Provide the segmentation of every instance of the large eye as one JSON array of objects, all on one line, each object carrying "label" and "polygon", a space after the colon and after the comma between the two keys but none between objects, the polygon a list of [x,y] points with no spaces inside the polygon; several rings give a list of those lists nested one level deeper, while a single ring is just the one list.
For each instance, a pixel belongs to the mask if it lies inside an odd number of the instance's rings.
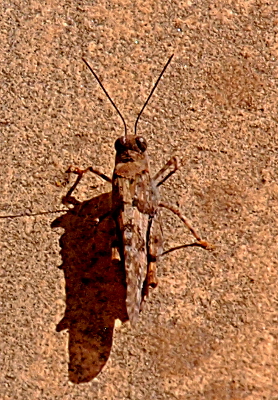
[{"label": "large eye", "polygon": [[145,152],[147,148],[147,144],[146,140],[142,137],[136,137],[136,143],[139,149],[143,152]]},{"label": "large eye", "polygon": [[119,137],[116,141],[114,145],[115,148],[117,152],[121,152],[125,150],[126,146],[126,139],[123,135],[122,137]]}]

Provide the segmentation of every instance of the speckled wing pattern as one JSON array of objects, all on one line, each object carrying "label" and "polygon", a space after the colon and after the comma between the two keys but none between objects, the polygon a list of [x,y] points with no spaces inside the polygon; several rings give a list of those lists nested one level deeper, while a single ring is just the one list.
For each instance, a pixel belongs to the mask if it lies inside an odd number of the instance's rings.
[{"label": "speckled wing pattern", "polygon": [[[115,168],[113,178],[113,203],[116,208],[116,219],[121,241],[120,246],[120,252],[125,268],[127,289],[126,300],[127,311],[131,324],[134,326],[138,318],[142,302],[144,298],[148,293],[149,286],[156,287],[156,255],[162,252],[162,234],[158,212],[158,200],[157,191],[150,177],[147,153],[138,151],[134,142],[140,140],[134,136],[122,137],[123,147],[117,150]],[[158,252],[157,244],[161,245]]]}]

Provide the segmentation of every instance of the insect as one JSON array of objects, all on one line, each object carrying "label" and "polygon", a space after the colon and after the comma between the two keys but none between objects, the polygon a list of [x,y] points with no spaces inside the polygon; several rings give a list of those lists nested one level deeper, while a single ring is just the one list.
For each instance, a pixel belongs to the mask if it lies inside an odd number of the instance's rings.
[{"label": "insect", "polygon": [[[124,127],[124,135],[118,138],[115,143],[116,154],[114,171],[111,179],[91,166],[83,170],[70,166],[67,172],[77,174],[77,179],[63,199],[63,204],[78,204],[72,193],[85,173],[89,171],[104,179],[112,184],[111,212],[116,223],[118,241],[115,245],[115,250],[119,255],[125,270],[126,282],[126,304],[127,312],[131,325],[135,326],[144,300],[148,295],[150,287],[155,288],[157,284],[156,264],[158,258],[167,253],[176,249],[191,246],[198,246],[209,250],[213,246],[201,239],[189,222],[181,213],[179,208],[160,200],[159,193],[159,186],[169,178],[179,167],[177,157],[172,157],[158,173],[151,177],[149,161],[147,153],[147,141],[136,133],[138,122],[161,78],[172,59],[173,54],[166,63],[147,99],[137,117],[134,127],[134,135],[128,135],[125,120],[98,77],[84,58],[83,60],[94,76],[122,120]],[[160,211],[162,207],[171,211],[179,217],[195,237],[196,241],[190,244],[185,244],[163,252],[163,238]]]}]

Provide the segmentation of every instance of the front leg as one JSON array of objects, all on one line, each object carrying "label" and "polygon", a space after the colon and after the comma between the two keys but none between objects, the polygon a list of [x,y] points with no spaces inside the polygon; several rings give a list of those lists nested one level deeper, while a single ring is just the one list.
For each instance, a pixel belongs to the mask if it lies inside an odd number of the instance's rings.
[{"label": "front leg", "polygon": [[[174,156],[167,162],[161,170],[157,172],[157,173],[153,178],[153,180],[155,184],[157,187],[164,183],[165,181],[179,169],[178,161],[177,157]],[[169,171],[165,177],[164,174],[164,173],[170,169],[172,166],[172,170],[170,172]]]},{"label": "front leg", "polygon": [[70,166],[66,172],[69,173],[73,173],[77,175],[78,175],[76,181],[68,191],[66,195],[62,197],[62,203],[67,206],[67,205],[71,204],[72,205],[77,205],[81,203],[71,195],[79,183],[85,173],[89,171],[96,174],[97,175],[103,179],[111,183],[112,183],[112,180],[104,174],[97,170],[92,167],[89,167],[84,170],[79,169],[78,167],[74,167]]}]

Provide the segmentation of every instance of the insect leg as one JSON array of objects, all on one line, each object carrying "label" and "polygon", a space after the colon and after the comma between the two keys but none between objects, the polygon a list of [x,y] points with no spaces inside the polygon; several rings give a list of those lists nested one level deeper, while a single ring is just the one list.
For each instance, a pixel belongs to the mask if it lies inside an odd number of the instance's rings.
[{"label": "insect leg", "polygon": [[163,239],[161,221],[160,217],[160,213],[157,212],[155,216],[149,220],[149,227],[147,236],[148,248],[148,262],[147,281],[147,285],[154,288],[157,286],[158,282],[156,274],[156,259],[162,254],[163,250]]},{"label": "insect leg", "polygon": [[109,182],[110,183],[112,183],[112,179],[108,177],[104,174],[96,169],[92,168],[94,167],[89,167],[84,170],[79,169],[78,167],[74,167],[70,166],[66,172],[68,173],[72,173],[77,174],[77,175],[82,177],[83,175],[84,174],[89,171],[97,175],[103,179]]},{"label": "insect leg", "polygon": [[103,179],[111,183],[112,183],[112,180],[104,174],[97,170],[92,167],[89,167],[84,170],[78,169],[80,168],[70,166],[66,172],[69,173],[73,173],[77,175],[78,175],[76,181],[68,191],[66,195],[62,197],[62,203],[65,205],[71,204],[74,205],[80,204],[81,203],[72,196],[71,195],[79,183],[85,173],[89,171],[96,174],[97,175]]},{"label": "insect leg", "polygon": [[[159,206],[167,209],[171,211],[181,219],[182,221],[187,227],[196,239],[198,241],[195,243],[179,246],[178,248],[174,248],[173,250],[184,247],[195,246],[201,247],[205,249],[210,250],[214,248],[215,247],[211,244],[201,239],[201,238],[192,226],[188,219],[182,214],[179,208],[173,205],[168,204],[164,202],[159,202]],[[171,249],[163,253],[164,254],[169,252],[172,251]]]},{"label": "insect leg", "polygon": [[[162,256],[171,252],[177,250],[188,247],[200,247],[206,250],[211,250],[215,249],[215,247],[214,245],[204,241],[203,240],[201,244],[201,242],[196,242],[188,244],[186,244],[174,247],[175,248],[171,248],[163,252],[161,255]],[[205,242],[206,246],[205,248],[204,244]]]},{"label": "insect leg", "polygon": [[[161,170],[157,172],[153,179],[157,187],[164,183],[167,179],[179,169],[178,161],[177,157],[174,156],[167,162]],[[170,172],[169,171],[165,177],[164,174],[164,173],[171,168],[172,166],[173,168]]]},{"label": "insect leg", "polygon": [[154,217],[149,219],[147,235],[147,257],[148,263],[147,268],[147,272],[142,291],[142,297],[141,310],[143,307],[143,302],[146,297],[148,297],[149,291],[149,287],[155,288],[158,283],[157,275],[156,273],[157,269],[156,265],[157,259],[163,252],[163,242],[161,222],[159,212]]}]

